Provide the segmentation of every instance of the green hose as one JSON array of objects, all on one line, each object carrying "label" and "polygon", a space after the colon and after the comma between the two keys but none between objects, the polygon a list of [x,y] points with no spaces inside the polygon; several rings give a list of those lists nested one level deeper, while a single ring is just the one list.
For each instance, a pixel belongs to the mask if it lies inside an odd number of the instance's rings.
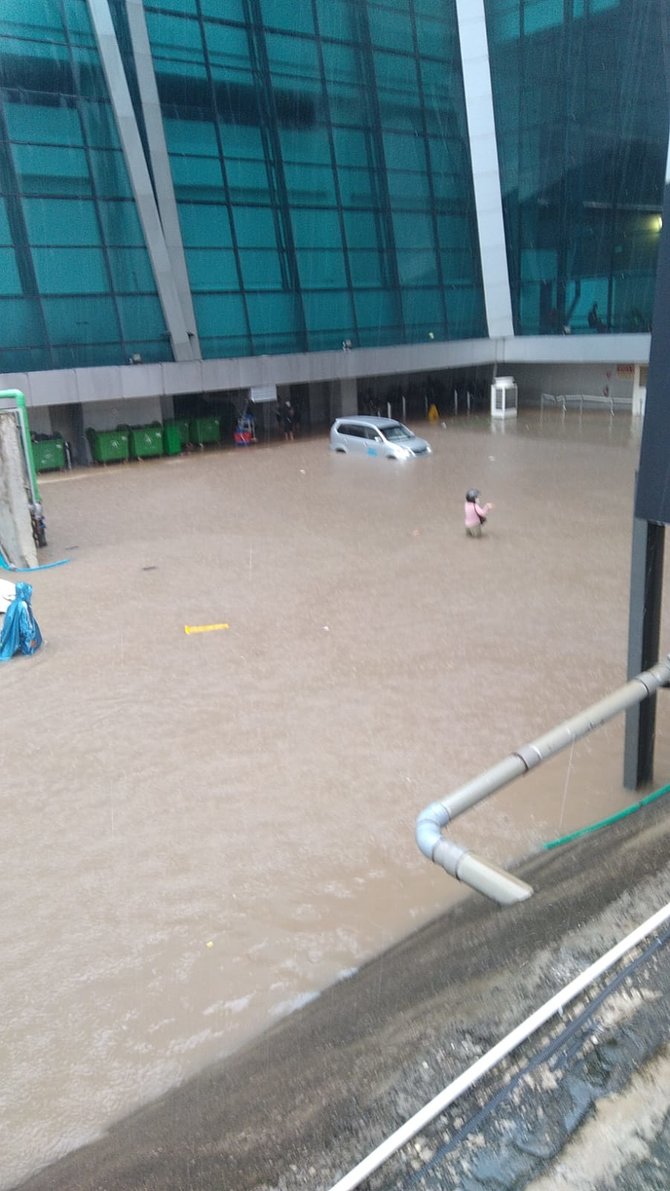
[{"label": "green hose", "polygon": [[670,785],[667,785],[650,794],[638,802],[629,806],[621,811],[591,825],[556,839],[543,845],[544,850],[553,849],[612,824],[634,813],[670,792]]}]

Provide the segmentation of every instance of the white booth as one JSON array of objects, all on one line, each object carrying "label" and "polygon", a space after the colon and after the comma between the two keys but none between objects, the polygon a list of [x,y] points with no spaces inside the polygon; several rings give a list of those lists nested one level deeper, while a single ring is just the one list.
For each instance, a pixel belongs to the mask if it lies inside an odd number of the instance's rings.
[{"label": "white booth", "polygon": [[497,377],[491,385],[491,418],[503,418],[516,417],[518,410],[518,389],[513,377]]}]

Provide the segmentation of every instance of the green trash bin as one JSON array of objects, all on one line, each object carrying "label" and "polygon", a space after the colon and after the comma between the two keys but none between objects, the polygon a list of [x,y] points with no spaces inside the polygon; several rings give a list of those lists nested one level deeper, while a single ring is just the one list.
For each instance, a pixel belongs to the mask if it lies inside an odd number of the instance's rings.
[{"label": "green trash bin", "polygon": [[160,424],[155,426],[132,427],[129,434],[129,451],[131,459],[141,459],[162,456],[163,452],[163,429]]},{"label": "green trash bin", "polygon": [[165,455],[172,456],[180,454],[182,450],[182,438],[179,425],[174,421],[168,421],[163,424],[163,445]]},{"label": "green trash bin", "polygon": [[220,442],[220,429],[219,418],[212,416],[207,416],[194,419],[190,422],[190,440],[193,444],[201,446],[208,444]]},{"label": "green trash bin", "polygon": [[109,462],[127,461],[129,457],[129,436],[127,430],[116,430],[99,432],[89,428],[86,433],[93,459],[96,463],[105,464]]},{"label": "green trash bin", "polygon": [[65,466],[65,460],[64,443],[61,437],[46,440],[32,441],[32,447],[33,457],[36,471],[40,472],[52,470],[62,470]]}]

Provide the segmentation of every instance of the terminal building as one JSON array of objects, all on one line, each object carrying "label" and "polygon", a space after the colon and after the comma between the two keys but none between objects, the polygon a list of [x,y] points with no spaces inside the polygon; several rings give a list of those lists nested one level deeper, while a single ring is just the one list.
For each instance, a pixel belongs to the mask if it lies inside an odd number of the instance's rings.
[{"label": "terminal building", "polygon": [[576,396],[643,409],[663,193],[668,167],[670,95],[670,14],[661,0],[3,0],[0,62],[0,388],[25,392],[33,431],[63,434],[79,462],[88,462],[85,431],[218,412],[224,422],[256,399],[261,425],[273,426],[272,398],[288,396],[303,409],[303,425],[324,428],[334,416],[376,406],[407,417],[424,416],[429,399],[445,415],[486,401],[494,377],[514,376],[521,404]]}]

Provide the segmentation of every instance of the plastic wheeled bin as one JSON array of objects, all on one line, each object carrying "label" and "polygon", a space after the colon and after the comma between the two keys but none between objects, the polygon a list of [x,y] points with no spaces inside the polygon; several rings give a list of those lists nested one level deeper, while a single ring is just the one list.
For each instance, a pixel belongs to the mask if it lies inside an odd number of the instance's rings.
[{"label": "plastic wheeled bin", "polygon": [[163,429],[160,424],[155,426],[132,427],[129,434],[129,451],[131,459],[141,459],[163,455]]},{"label": "plastic wheeled bin", "polygon": [[62,470],[65,466],[65,457],[64,442],[62,438],[56,437],[32,442],[32,449],[35,468],[37,472],[52,470]]},{"label": "plastic wheeled bin", "polygon": [[179,425],[174,421],[168,421],[163,424],[163,444],[164,454],[168,456],[172,456],[180,454],[183,448],[182,438]]},{"label": "plastic wheeled bin", "polygon": [[87,429],[86,434],[94,461],[101,464],[118,461],[127,461],[129,457],[129,435],[127,430],[96,431],[92,429]]},{"label": "plastic wheeled bin", "polygon": [[201,446],[213,443],[219,443],[220,439],[220,426],[219,419],[214,416],[206,416],[193,419],[190,423],[190,440],[193,444]]}]

